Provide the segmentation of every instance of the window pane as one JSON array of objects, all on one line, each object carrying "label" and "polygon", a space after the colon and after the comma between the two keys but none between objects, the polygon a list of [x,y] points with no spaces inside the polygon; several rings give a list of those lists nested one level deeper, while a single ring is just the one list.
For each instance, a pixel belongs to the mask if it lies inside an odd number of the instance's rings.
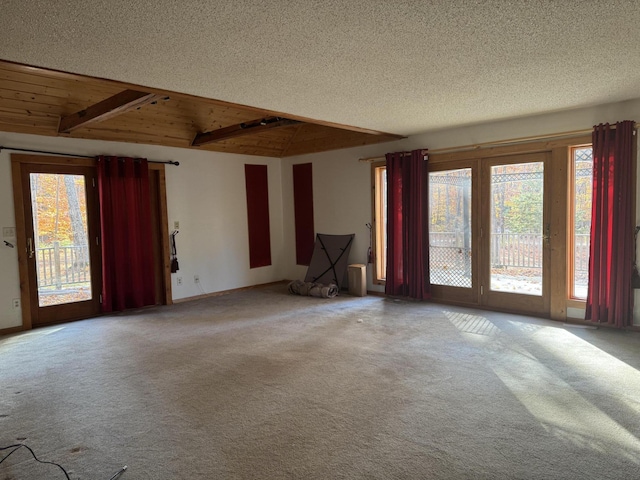
[{"label": "window pane", "polygon": [[593,168],[592,147],[573,149],[573,199],[572,203],[573,211],[573,247],[571,251],[573,269],[572,267],[571,298],[586,299],[587,295],[591,218],[592,194],[592,172]]},{"label": "window pane", "polygon": [[375,167],[375,221],[375,244],[374,261],[375,267],[374,271],[376,276],[374,280],[379,282],[386,280],[386,260],[387,244],[386,240],[387,222],[387,175],[386,166]]},{"label": "window pane", "polygon": [[34,231],[39,307],[84,301],[92,299],[91,282],[91,269],[88,245],[86,199],[84,177],[80,175],[31,173],[30,178]]},{"label": "window pane", "polygon": [[430,265],[430,283],[440,285],[472,288],[471,265],[471,168],[455,170],[429,173],[429,243]]},{"label": "window pane", "polygon": [[491,170],[491,239],[490,266],[491,270],[490,283],[490,290],[542,296],[543,234],[543,162],[529,163],[493,166]]}]

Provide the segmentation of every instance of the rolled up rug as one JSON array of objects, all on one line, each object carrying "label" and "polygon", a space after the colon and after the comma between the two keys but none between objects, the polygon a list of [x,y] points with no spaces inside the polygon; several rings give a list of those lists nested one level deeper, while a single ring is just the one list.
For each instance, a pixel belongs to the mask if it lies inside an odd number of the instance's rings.
[{"label": "rolled up rug", "polygon": [[339,289],[337,285],[332,283],[326,285],[324,284],[312,282],[305,282],[301,280],[294,280],[288,284],[288,289],[289,293],[305,296],[312,296],[322,298],[332,298],[338,295]]}]

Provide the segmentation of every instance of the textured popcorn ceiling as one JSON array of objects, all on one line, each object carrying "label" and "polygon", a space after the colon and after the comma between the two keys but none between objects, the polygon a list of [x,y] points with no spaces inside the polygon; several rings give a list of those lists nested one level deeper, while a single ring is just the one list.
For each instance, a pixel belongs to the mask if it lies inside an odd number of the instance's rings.
[{"label": "textured popcorn ceiling", "polygon": [[0,5],[0,59],[198,95],[322,120],[406,135],[446,127],[593,105],[640,97],[640,0],[434,0],[428,1],[390,0],[272,0],[209,0],[3,0]]}]

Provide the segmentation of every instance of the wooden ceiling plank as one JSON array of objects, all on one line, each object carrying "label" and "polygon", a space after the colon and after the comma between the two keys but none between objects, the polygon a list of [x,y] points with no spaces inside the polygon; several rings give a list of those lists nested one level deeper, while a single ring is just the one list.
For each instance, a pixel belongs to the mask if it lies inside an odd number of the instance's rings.
[{"label": "wooden ceiling plank", "polygon": [[121,130],[112,129],[88,128],[76,132],[72,132],[71,136],[75,138],[87,138],[95,140],[103,140],[124,141],[128,143],[163,145],[178,147],[185,147],[190,140],[177,138],[172,136],[151,134],[143,132],[137,132],[123,140],[129,132]]},{"label": "wooden ceiling plank", "polygon": [[122,141],[132,141],[139,142],[140,137],[150,138],[155,137],[159,139],[166,138],[172,138],[180,141],[182,147],[189,147],[192,137],[192,131],[188,130],[181,130],[165,128],[156,128],[152,125],[131,125],[130,123],[119,125],[100,123],[101,124],[95,124],[81,131],[76,131],[74,136],[82,137],[86,131],[88,135],[96,135],[102,132],[109,132],[116,133],[121,136]]},{"label": "wooden ceiling plank", "polygon": [[268,119],[260,119],[249,122],[245,122],[227,127],[222,128],[208,132],[198,133],[191,144],[193,146],[200,146],[220,141],[243,136],[251,135],[268,130],[300,124],[300,121],[277,117],[273,117]]},{"label": "wooden ceiling plank", "polygon": [[[109,128],[103,128],[104,124],[100,123],[88,128],[72,132],[71,136],[77,138],[87,138],[98,140],[125,141],[129,143],[162,145],[186,148],[190,143],[190,138],[180,138],[170,135],[151,134],[147,132],[135,131],[131,131],[127,129]],[[280,158],[282,154],[282,149],[252,142],[244,144],[224,143],[222,142],[209,144],[201,147],[202,150],[240,154],[274,157]],[[248,137],[244,137],[244,140],[253,140]]]},{"label": "wooden ceiling plank", "polygon": [[283,150],[282,156],[287,156],[287,153],[289,149],[294,142],[304,125],[305,124],[302,124],[297,127],[288,140],[288,141],[284,147]]},{"label": "wooden ceiling plank", "polygon": [[[55,124],[57,125],[57,120],[56,116],[45,114],[35,113],[28,113],[21,110],[5,109],[0,109],[0,122],[7,124],[14,124],[21,127],[31,127],[48,129]],[[29,129],[25,129],[22,133],[30,133]],[[55,134],[55,127],[52,133]]]},{"label": "wooden ceiling plank", "polygon": [[[126,119],[137,117],[147,121],[152,120],[158,123],[181,125],[188,125],[192,131],[191,140],[193,139],[193,131],[199,130],[202,131],[206,129],[217,130],[220,125],[227,125],[252,120],[256,117],[243,118],[247,115],[238,115],[230,116],[227,114],[210,114],[208,119],[203,113],[198,111],[196,106],[191,110],[189,110],[172,105],[173,99],[165,103],[160,103],[154,107],[153,114],[153,119],[147,114],[148,110],[144,110],[127,112]],[[126,117],[117,117],[120,119]]]},{"label": "wooden ceiling plank", "polygon": [[7,108],[19,110],[29,113],[38,112],[38,113],[54,115],[60,117],[60,113],[62,109],[61,106],[41,104],[8,98],[2,96],[2,92],[0,90],[0,109]]},{"label": "wooden ceiling plank", "polygon": [[84,127],[88,124],[108,119],[122,114],[128,111],[158,100],[163,97],[155,94],[133,90],[125,90],[74,114],[63,117],[60,122],[59,133],[68,133],[78,128]]},{"label": "wooden ceiling plank", "polygon": [[13,122],[4,122],[0,115],[0,131],[5,132],[18,133],[23,134],[28,131],[28,133],[32,135],[49,136],[53,137],[57,135],[55,128],[52,130],[45,127],[36,126],[32,126],[26,127],[19,125],[17,125]]},{"label": "wooden ceiling plank", "polygon": [[[276,157],[288,156],[389,141],[403,137],[372,130],[327,122],[228,102],[104,79],[73,74],[7,62],[0,60],[0,131],[13,131],[55,136],[61,128],[60,118],[72,117],[86,110],[86,105],[99,106],[103,101],[128,90],[158,95],[158,98],[170,97],[171,101],[158,103],[154,108],[128,109],[124,103],[119,111],[117,103],[113,110],[105,109],[104,116],[98,116],[101,123],[84,123],[86,115],[69,136],[96,140],[105,139],[136,143],[147,143],[192,148],[195,132],[207,132],[195,137],[201,141],[210,140],[214,143],[201,146],[203,150]],[[261,126],[255,119],[269,119],[269,125]],[[287,122],[278,124],[281,119]]]},{"label": "wooden ceiling plank", "polygon": [[0,103],[3,104],[7,102],[19,102],[23,104],[26,109],[35,110],[44,108],[48,110],[53,109],[59,117],[72,113],[81,109],[86,105],[95,103],[101,99],[105,98],[105,96],[94,97],[96,96],[88,97],[80,96],[72,98],[64,98],[42,94],[4,89],[4,83],[0,81]]},{"label": "wooden ceiling plank", "polygon": [[2,64],[0,61],[0,82],[8,88],[20,91],[25,91],[37,93],[46,93],[50,95],[63,98],[72,97],[84,98],[88,97],[107,98],[127,88],[114,85],[101,84],[90,79],[78,79],[74,81],[64,80],[53,77],[40,76],[28,74],[22,74],[12,71],[2,70]]}]

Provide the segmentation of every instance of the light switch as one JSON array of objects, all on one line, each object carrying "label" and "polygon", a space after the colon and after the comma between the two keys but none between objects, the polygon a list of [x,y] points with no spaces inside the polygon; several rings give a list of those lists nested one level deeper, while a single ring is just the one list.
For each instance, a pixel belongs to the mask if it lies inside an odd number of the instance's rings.
[{"label": "light switch", "polygon": [[15,227],[3,227],[2,231],[3,235],[3,238],[15,238]]}]

